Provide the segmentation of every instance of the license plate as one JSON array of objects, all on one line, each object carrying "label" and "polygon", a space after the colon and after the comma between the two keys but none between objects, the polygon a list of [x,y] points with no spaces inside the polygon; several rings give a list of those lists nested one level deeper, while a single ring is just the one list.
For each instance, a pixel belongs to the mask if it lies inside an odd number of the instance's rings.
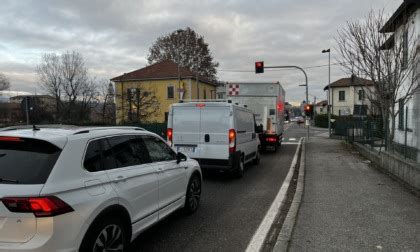
[{"label": "license plate", "polygon": [[190,153],[194,153],[195,151],[195,147],[193,146],[178,146],[177,149],[178,152]]}]

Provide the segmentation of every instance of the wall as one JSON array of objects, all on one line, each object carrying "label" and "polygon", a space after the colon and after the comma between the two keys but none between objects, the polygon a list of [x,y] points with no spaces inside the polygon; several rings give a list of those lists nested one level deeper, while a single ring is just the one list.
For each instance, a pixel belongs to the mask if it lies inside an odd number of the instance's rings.
[{"label": "wall", "polygon": [[359,151],[361,155],[370,160],[376,165],[380,168],[388,172],[411,187],[420,192],[420,165],[417,163],[399,157],[388,153],[383,150],[380,154],[363,145],[358,143],[354,143],[355,148]]},{"label": "wall", "polygon": [[[122,91],[124,91],[124,97],[126,97],[127,89],[132,88],[139,88],[154,92],[160,103],[160,110],[153,116],[147,119],[148,122],[165,122],[165,112],[169,112],[169,106],[174,103],[178,102],[180,99],[178,89],[179,87],[183,87],[185,91],[183,97],[185,99],[203,99],[203,91],[206,90],[207,95],[207,99],[215,98],[215,86],[206,83],[198,82],[198,83],[193,79],[182,79],[179,85],[177,79],[168,79],[166,80],[153,80],[137,81],[117,82],[115,83],[116,101],[116,123],[121,124],[129,122],[128,115],[128,101],[122,102]],[[168,99],[167,96],[167,86],[174,86],[174,98]]]}]

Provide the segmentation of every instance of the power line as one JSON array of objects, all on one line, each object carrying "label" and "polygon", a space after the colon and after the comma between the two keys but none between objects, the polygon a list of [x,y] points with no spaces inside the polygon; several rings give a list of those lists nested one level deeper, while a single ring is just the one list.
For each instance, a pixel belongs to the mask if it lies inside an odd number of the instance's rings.
[{"label": "power line", "polygon": [[[220,69],[217,71],[224,72],[236,72],[240,73],[241,72],[256,72],[253,70],[238,70],[224,69]],[[324,67],[328,67],[329,65],[327,64],[325,65],[319,65],[311,66],[301,67],[304,69],[308,69]],[[266,69],[265,71],[269,72],[274,71],[290,70],[288,69]],[[339,63],[334,63],[330,65],[332,66],[341,65],[351,65],[348,63],[343,63],[345,64]]]}]

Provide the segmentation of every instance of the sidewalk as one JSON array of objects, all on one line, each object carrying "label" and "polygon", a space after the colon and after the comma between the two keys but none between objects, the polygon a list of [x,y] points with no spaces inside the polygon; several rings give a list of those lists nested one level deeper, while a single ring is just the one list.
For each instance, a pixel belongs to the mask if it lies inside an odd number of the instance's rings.
[{"label": "sidewalk", "polygon": [[342,144],[341,140],[334,140],[323,137],[313,137],[307,142],[304,192],[289,248],[290,251],[405,251],[420,251],[420,200],[399,184],[386,175],[369,166],[367,162],[358,154]]}]

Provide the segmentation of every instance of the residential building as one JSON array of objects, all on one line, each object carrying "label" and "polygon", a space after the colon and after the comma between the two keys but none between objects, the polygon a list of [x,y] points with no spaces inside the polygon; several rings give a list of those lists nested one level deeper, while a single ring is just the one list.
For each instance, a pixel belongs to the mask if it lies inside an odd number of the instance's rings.
[{"label": "residential building", "polygon": [[0,104],[0,127],[16,124],[22,123],[24,119],[24,116],[22,112],[21,105],[22,104],[14,103],[3,102],[1,103]]},{"label": "residential building", "polygon": [[372,81],[354,76],[349,77],[351,78],[342,78],[338,80],[333,82],[325,87],[323,91],[327,91],[330,87],[331,115],[344,116],[352,115],[355,116],[365,116],[375,114],[377,110],[373,107],[371,105],[369,97],[373,98],[373,83]]},{"label": "residential building", "polygon": [[[189,69],[179,66],[174,62],[170,60],[166,60],[113,78],[110,80],[115,83],[116,117],[116,123],[121,124],[137,122],[166,122],[170,105],[181,100],[194,99],[216,99],[216,83],[196,74]],[[159,109],[156,111],[154,107],[156,102]],[[157,99],[151,99],[152,96]]]},{"label": "residential building", "polygon": [[327,100],[322,100],[324,101],[321,101],[315,104],[315,113],[316,115],[327,114],[327,107],[328,103]]},{"label": "residential building", "polygon": [[[413,56],[417,55],[417,60],[411,65],[406,66],[405,71],[413,71],[409,75],[410,77],[406,79],[402,86],[399,98],[405,95],[404,90],[414,82],[416,87],[419,85],[420,71],[420,1],[416,0],[405,0],[387,21],[384,26],[380,29],[380,32],[390,34],[389,38],[380,49],[388,50],[393,48],[398,45],[402,45],[403,60],[407,60]],[[395,122],[394,140],[393,144],[396,149],[399,149],[407,155],[414,159],[420,160],[420,92],[416,92],[405,104],[402,100],[395,106],[395,110],[399,112]]]}]

